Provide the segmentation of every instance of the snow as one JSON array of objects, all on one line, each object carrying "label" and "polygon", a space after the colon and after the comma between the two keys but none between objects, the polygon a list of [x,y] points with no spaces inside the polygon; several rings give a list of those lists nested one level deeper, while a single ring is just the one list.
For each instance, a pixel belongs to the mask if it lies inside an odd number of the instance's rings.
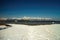
[{"label": "snow", "polygon": [[0,40],[60,40],[60,30],[59,32],[60,28],[60,24],[56,24],[48,25],[37,25],[33,26],[29,25],[15,24],[8,24],[12,26],[12,27],[2,30],[0,30]]}]

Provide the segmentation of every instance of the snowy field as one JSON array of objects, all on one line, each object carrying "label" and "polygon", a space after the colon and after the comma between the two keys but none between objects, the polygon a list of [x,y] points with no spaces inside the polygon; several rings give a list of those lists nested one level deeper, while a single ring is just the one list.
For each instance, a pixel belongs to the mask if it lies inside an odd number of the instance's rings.
[{"label": "snowy field", "polygon": [[0,30],[0,40],[60,40],[60,24],[56,24],[48,25],[37,25],[33,26],[29,25],[31,26],[27,25],[15,24],[9,24],[13,27],[6,28],[8,29]]}]

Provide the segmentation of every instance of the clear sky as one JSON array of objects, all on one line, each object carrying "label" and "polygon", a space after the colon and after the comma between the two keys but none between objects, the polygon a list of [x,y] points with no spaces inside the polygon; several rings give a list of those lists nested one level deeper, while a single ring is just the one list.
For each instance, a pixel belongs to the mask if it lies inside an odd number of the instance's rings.
[{"label": "clear sky", "polygon": [[47,17],[56,18],[60,18],[60,1],[58,0],[0,0],[0,17],[12,17],[10,18],[15,17],[21,17],[25,16],[34,17],[39,17],[37,16],[42,17]]}]

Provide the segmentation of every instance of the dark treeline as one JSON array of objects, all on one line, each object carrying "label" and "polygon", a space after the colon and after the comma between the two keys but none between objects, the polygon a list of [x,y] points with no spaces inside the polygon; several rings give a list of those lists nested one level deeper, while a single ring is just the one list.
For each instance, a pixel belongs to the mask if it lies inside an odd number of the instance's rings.
[{"label": "dark treeline", "polygon": [[15,20],[0,20],[0,24],[6,24],[4,23],[9,24],[13,24],[11,23],[16,24],[27,24],[34,25],[38,24],[36,25],[41,24],[60,24],[60,21],[48,20],[19,20],[13,19]]}]

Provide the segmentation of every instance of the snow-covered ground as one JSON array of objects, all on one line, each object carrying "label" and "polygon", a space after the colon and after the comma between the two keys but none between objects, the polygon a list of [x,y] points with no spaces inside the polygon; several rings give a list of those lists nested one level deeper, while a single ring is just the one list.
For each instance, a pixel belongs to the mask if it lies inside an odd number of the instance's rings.
[{"label": "snow-covered ground", "polygon": [[56,24],[48,25],[34,25],[36,26],[27,25],[15,24],[10,24],[12,27],[2,30],[0,30],[0,40],[60,40],[60,24]]}]

